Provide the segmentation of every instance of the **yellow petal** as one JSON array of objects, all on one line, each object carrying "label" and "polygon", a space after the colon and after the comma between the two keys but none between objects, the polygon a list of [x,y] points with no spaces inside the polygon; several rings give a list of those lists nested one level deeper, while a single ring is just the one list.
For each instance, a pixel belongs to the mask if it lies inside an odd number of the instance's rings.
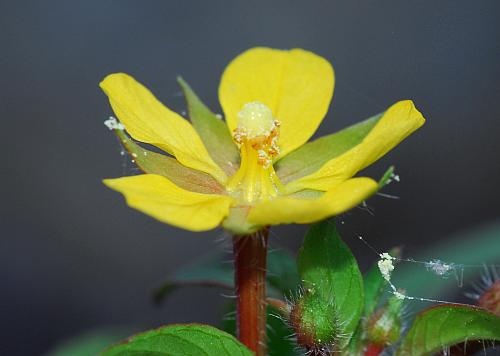
[{"label": "yellow petal", "polygon": [[415,107],[412,101],[406,100],[395,104],[388,109],[376,125],[364,139],[361,143],[339,156],[325,163],[317,172],[299,179],[288,184],[285,189],[289,193],[305,189],[313,189],[326,191],[337,184],[353,176],[358,172],[379,159],[413,132],[424,124],[425,120],[422,115]]},{"label": "yellow petal", "polygon": [[136,140],[154,145],[173,155],[184,165],[210,174],[220,182],[225,182],[227,178],[224,172],[214,162],[211,158],[197,133],[190,123],[179,115],[170,110],[157,100],[151,92],[129,75],[122,73],[108,75],[99,85],[108,96],[112,107],[114,111],[131,136]]},{"label": "yellow petal", "polygon": [[282,197],[260,203],[253,207],[249,214],[248,219],[249,223],[259,225],[272,225],[292,223],[309,223],[321,220],[328,217],[340,214],[352,208],[376,192],[378,186],[376,182],[369,178],[352,178],[336,186],[331,190],[327,192],[317,199],[302,199],[287,197]]},{"label": "yellow petal", "polygon": [[299,49],[293,49],[288,51],[265,48],[254,48],[243,53],[234,59],[227,67],[222,77],[219,89],[219,98],[229,127],[232,131],[237,125],[238,120],[237,115],[245,103],[260,101],[271,109],[275,118],[281,121],[279,144],[282,156],[305,143],[314,133],[324,117],[328,109],[333,94],[334,78],[333,68],[327,60],[313,53]]},{"label": "yellow petal", "polygon": [[125,196],[128,205],[163,222],[192,231],[201,231],[213,229],[218,226],[227,214],[233,199],[227,196],[211,194],[202,194],[185,190],[177,186],[164,177],[153,174],[140,175],[113,179],[106,179],[102,182],[108,187],[121,193]]}]

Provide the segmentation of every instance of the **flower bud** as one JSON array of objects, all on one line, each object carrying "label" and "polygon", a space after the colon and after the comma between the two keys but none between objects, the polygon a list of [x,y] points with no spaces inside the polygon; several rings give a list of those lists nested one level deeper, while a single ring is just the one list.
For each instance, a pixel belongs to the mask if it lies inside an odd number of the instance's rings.
[{"label": "flower bud", "polygon": [[379,345],[390,345],[394,343],[399,339],[401,330],[401,308],[403,303],[402,299],[392,296],[389,299],[386,305],[374,313],[367,323],[367,337],[370,342]]},{"label": "flower bud", "polygon": [[334,345],[339,332],[338,324],[335,316],[337,314],[333,300],[326,301],[318,295],[313,293],[307,293],[296,302],[292,309],[290,316],[290,323],[296,334],[298,344],[303,347],[309,350],[322,350],[329,349]]},{"label": "flower bud", "polygon": [[477,304],[481,307],[499,316],[500,316],[500,280],[496,280],[479,298]]}]

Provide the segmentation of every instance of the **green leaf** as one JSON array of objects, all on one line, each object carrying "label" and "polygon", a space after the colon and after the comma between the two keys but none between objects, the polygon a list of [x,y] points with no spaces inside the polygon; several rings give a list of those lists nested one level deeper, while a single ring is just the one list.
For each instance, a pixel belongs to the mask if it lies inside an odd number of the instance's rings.
[{"label": "green leaf", "polygon": [[124,342],[111,347],[102,353],[103,356],[109,356],[118,355],[123,356],[132,355],[137,356],[141,355],[158,356],[162,355],[175,356],[195,355],[218,356],[253,355],[251,351],[249,350],[231,335],[208,325],[190,324],[184,325],[172,325],[163,327],[133,336]]},{"label": "green leaf", "polygon": [[233,273],[232,263],[225,260],[223,255],[219,253],[210,253],[195,261],[196,262],[177,270],[174,275],[174,279],[183,281],[206,280],[214,280],[232,287],[234,278]]},{"label": "green leaf", "polygon": [[71,338],[64,341],[46,355],[49,356],[81,356],[96,355],[106,347],[113,343],[117,342],[133,332],[135,331],[130,328],[120,327],[93,330]]},{"label": "green leaf", "polygon": [[419,314],[402,342],[398,355],[408,355],[419,356],[430,355],[447,347],[463,342],[475,340],[500,340],[500,317],[481,309],[463,305],[443,305],[428,309]]},{"label": "green leaf", "polygon": [[[443,293],[458,288],[458,282],[463,274],[464,281],[471,281],[485,270],[480,266],[489,263],[495,263],[500,257],[500,220],[484,226],[460,233],[430,247],[420,254],[411,257],[420,261],[428,261],[439,259],[449,264],[454,263],[456,268],[445,278],[434,274],[426,269],[425,265],[414,263],[400,263],[393,272],[392,280],[396,287],[406,289],[406,295],[429,298],[443,298]],[[459,264],[470,264],[478,266],[461,269]]]},{"label": "green leaf", "polygon": [[278,250],[272,250],[268,252],[267,267],[267,280],[270,286],[271,286],[277,290],[281,291],[282,295],[289,295],[291,292],[296,290],[300,284],[300,279],[298,274],[294,255],[285,250],[282,249]]},{"label": "green leaf", "polygon": [[201,138],[211,157],[223,170],[229,176],[233,175],[239,166],[239,150],[233,141],[231,134],[226,124],[207,108],[190,87],[180,76],[177,79],[184,93],[187,102],[190,120]]},{"label": "green leaf", "polygon": [[360,355],[361,353],[362,348],[363,344],[363,337],[364,335],[363,324],[364,323],[360,322],[351,338],[349,344],[348,343],[346,354],[349,355]]},{"label": "green leaf", "polygon": [[115,129],[114,131],[121,143],[130,155],[134,162],[143,172],[151,174],[157,174],[167,178],[180,187],[192,191],[202,193],[215,193],[224,194],[224,188],[211,176],[203,172],[186,167],[179,163],[176,159],[169,156],[144,149],[127,136],[123,130]]},{"label": "green leaf", "polygon": [[232,265],[231,263],[224,263],[226,257],[218,251],[210,253],[195,260],[191,263],[176,270],[174,274],[154,292],[154,298],[156,302],[160,302],[170,293],[174,290],[180,287],[192,285],[203,286],[216,286],[233,289],[234,285],[234,279]]},{"label": "green leaf", "polygon": [[[161,302],[168,294],[177,288],[191,285],[230,288],[234,288],[233,264],[228,262],[228,257],[220,252],[213,252],[198,259],[190,264],[178,269],[170,279],[159,287],[155,292],[154,298],[157,302]],[[267,271],[268,295],[279,297],[289,294],[291,290],[296,290],[299,284],[299,279],[296,269],[294,258],[288,251],[282,250],[273,250],[269,252],[267,260]]]},{"label": "green leaf", "polygon": [[365,294],[364,311],[363,315],[367,316],[371,315],[374,311],[380,300],[379,299],[383,291],[388,283],[383,277],[377,265],[376,264],[370,268],[370,270],[364,275],[364,292]]},{"label": "green leaf", "polygon": [[360,144],[377,123],[384,113],[380,113],[368,119],[337,132],[317,139],[304,145],[278,161],[275,165],[276,173],[284,184],[313,173],[323,166],[326,162],[344,153],[355,146]]},{"label": "green leaf", "polygon": [[349,337],[354,333],[360,319],[363,308],[363,286],[361,274],[356,261],[349,248],[341,239],[332,221],[328,220],[312,225],[307,234],[298,256],[298,268],[306,293],[318,295],[325,305],[331,302],[335,305],[336,313],[335,317],[344,336],[341,340],[345,344],[349,341]]}]

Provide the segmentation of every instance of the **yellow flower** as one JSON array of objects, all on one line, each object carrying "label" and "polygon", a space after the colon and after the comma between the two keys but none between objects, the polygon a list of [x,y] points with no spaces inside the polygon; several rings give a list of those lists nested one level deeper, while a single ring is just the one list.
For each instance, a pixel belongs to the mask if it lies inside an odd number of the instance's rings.
[{"label": "yellow flower", "polygon": [[179,79],[187,98],[191,123],[163,105],[143,86],[127,74],[119,73],[108,76],[99,84],[108,96],[113,109],[122,124],[133,139],[156,146],[172,156],[162,155],[144,149],[128,138],[123,131],[116,130],[126,147],[145,174],[135,176],[103,180],[107,186],[122,193],[130,206],[164,222],[193,231],[209,230],[221,224],[227,229],[238,234],[253,232],[267,225],[290,223],[311,223],[343,212],[355,206],[376,192],[379,186],[373,179],[364,177],[352,178],[356,173],[377,160],[424,123],[424,118],[409,100],[397,102],[383,113],[339,132],[307,143],[316,130],[326,114],[333,94],[334,72],[329,62],[315,54],[301,49],[283,50],[264,48],[253,48],[236,57],[223,73],[219,89],[219,96],[227,126],[204,106],[183,80]]}]

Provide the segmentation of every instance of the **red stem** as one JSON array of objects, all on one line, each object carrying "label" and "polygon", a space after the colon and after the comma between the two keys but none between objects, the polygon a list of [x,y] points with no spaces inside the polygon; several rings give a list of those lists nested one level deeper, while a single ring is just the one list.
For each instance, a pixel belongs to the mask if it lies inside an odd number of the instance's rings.
[{"label": "red stem", "polygon": [[264,356],[266,353],[266,300],[265,302],[267,244],[268,230],[264,229],[254,234],[239,236],[235,236],[233,241],[235,262],[235,285],[237,300],[237,314],[236,318],[238,335],[239,340],[244,344],[258,356]]}]

